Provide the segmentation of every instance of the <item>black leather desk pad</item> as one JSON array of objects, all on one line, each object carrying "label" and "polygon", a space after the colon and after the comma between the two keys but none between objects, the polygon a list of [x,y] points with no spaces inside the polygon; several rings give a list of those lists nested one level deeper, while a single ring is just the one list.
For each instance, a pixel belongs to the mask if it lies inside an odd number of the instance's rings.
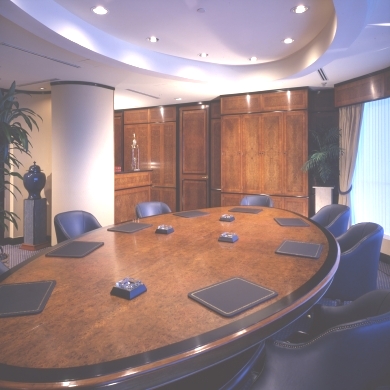
[{"label": "black leather desk pad", "polygon": [[320,257],[322,250],[322,244],[309,243],[305,242],[293,241],[285,240],[281,245],[276,251],[276,253],[280,254],[296,256],[318,259]]},{"label": "black leather desk pad", "polygon": [[221,315],[227,317],[232,317],[261,303],[277,295],[275,291],[266,288],[241,278],[236,277],[195,291],[188,294],[189,297],[193,299]]},{"label": "black leather desk pad", "polygon": [[282,226],[295,227],[309,227],[310,225],[305,221],[300,218],[274,218],[277,223]]},{"label": "black leather desk pad", "polygon": [[105,244],[102,242],[95,242],[77,241],[73,241],[60,247],[50,252],[46,253],[46,256],[51,257],[63,257],[76,258],[80,258],[84,257],[100,247]]},{"label": "black leather desk pad", "polygon": [[28,315],[35,314],[42,312],[57,282],[53,280],[48,281],[43,281],[22,283],[12,284],[0,285],[0,317],[7,317]]},{"label": "black leather desk pad", "polygon": [[115,226],[106,230],[116,232],[133,233],[138,231],[152,226],[152,224],[130,222],[122,225]]},{"label": "black leather desk pad", "polygon": [[187,218],[197,217],[206,215],[210,215],[208,214],[210,213],[197,210],[192,210],[194,211],[186,211],[175,213],[172,214],[174,215]]},{"label": "black leather desk pad", "polygon": [[240,207],[236,207],[227,211],[232,212],[237,212],[248,213],[257,214],[264,210],[257,208]]}]

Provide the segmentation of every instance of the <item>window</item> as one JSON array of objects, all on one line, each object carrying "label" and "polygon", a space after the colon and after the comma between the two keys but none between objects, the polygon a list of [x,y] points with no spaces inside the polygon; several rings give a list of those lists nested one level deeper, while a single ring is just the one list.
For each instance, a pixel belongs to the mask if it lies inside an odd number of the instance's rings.
[{"label": "window", "polygon": [[374,222],[380,224],[384,229],[386,235],[390,235],[390,98],[366,103],[365,102],[356,165],[352,184],[353,188],[351,193],[352,215],[352,224],[363,222]]}]

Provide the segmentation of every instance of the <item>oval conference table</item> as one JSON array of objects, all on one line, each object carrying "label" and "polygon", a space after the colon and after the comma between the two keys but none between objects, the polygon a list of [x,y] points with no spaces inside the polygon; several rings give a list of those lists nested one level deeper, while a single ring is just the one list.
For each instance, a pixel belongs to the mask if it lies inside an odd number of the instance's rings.
[{"label": "oval conference table", "polygon": [[[38,314],[0,318],[0,389],[61,389],[69,387],[136,389],[156,388],[192,375],[251,348],[280,330],[311,308],[323,295],[331,282],[339,263],[339,247],[333,236],[315,223],[297,214],[276,208],[250,207],[263,210],[259,213],[231,212],[232,207],[219,207],[201,210],[207,214],[190,218],[169,214],[145,218],[138,222],[153,225],[133,233],[107,231],[109,227],[97,229],[74,240],[105,243],[83,258],[49,257],[44,254],[69,243],[68,241],[47,249],[0,276],[0,287],[10,284],[55,280],[55,286],[42,312]],[[276,296],[231,317],[221,315],[188,296],[191,292],[231,279],[239,278],[277,292]],[[321,244],[322,251],[318,259],[274,253],[285,240]],[[141,280],[148,290],[130,301],[110,294],[116,282],[128,276]],[[300,218],[309,226],[299,227],[280,226],[274,218]],[[231,243],[218,241],[219,235],[225,232],[237,233],[238,241]],[[162,224],[171,225],[175,230],[172,234],[156,234],[155,229]],[[218,219],[227,212],[235,217],[234,222],[223,222]]]}]

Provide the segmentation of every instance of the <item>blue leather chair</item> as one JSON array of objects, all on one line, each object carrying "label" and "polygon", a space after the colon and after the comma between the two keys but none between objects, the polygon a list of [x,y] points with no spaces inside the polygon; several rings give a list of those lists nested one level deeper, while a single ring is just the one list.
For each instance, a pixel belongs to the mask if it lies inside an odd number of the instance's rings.
[{"label": "blue leather chair", "polygon": [[248,195],[243,197],[240,203],[240,205],[251,206],[258,206],[273,207],[274,205],[272,199],[269,195]]},{"label": "blue leather chair", "polygon": [[8,267],[1,262],[0,263],[0,275],[8,271],[9,269]]},{"label": "blue leather chair", "polygon": [[91,213],[79,210],[75,210],[73,211],[69,211],[57,214],[54,218],[54,223],[56,234],[58,244],[59,243],[69,239],[77,237],[85,233],[90,231],[101,227],[100,223],[97,220]]},{"label": "blue leather chair", "polygon": [[257,390],[361,390],[374,389],[386,383],[390,364],[390,290],[376,290],[365,295],[348,305],[335,307],[317,305],[313,311],[313,322],[311,330],[307,335],[307,340],[302,342],[267,340],[265,344],[265,362],[256,381],[251,388]]},{"label": "blue leather chair", "polygon": [[345,205],[336,204],[332,204],[323,207],[313,216],[310,219],[316,222],[331,232],[336,238],[347,231],[350,217],[350,208]]},{"label": "blue leather chair", "polygon": [[141,202],[143,203],[138,203],[136,206],[136,214],[138,218],[143,218],[156,215],[169,213],[172,211],[171,210],[168,205],[162,202]]},{"label": "blue leather chair", "polygon": [[347,232],[337,238],[340,248],[340,263],[331,285],[325,295],[325,297],[345,301],[355,300],[362,295],[377,288],[377,278],[380,254],[384,231],[382,227],[375,223],[368,222],[356,224],[350,227]]}]

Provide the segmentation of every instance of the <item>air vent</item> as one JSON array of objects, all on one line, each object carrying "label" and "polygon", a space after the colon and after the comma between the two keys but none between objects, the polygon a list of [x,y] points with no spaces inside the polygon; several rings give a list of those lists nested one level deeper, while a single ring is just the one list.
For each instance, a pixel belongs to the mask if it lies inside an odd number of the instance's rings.
[{"label": "air vent", "polygon": [[3,42],[0,43],[0,44],[7,47],[11,48],[30,54],[43,58],[53,61],[69,66],[77,68],[80,68],[80,66],[67,62],[51,57],[34,52],[20,47],[16,46]]},{"label": "air vent", "polygon": [[125,89],[128,91],[136,93],[142,95],[150,97],[156,99],[160,99],[160,97],[155,96],[144,93],[137,91],[129,89]]},{"label": "air vent", "polygon": [[323,81],[327,81],[328,79],[323,69],[321,68],[317,70],[319,71],[318,72],[320,76]]}]

